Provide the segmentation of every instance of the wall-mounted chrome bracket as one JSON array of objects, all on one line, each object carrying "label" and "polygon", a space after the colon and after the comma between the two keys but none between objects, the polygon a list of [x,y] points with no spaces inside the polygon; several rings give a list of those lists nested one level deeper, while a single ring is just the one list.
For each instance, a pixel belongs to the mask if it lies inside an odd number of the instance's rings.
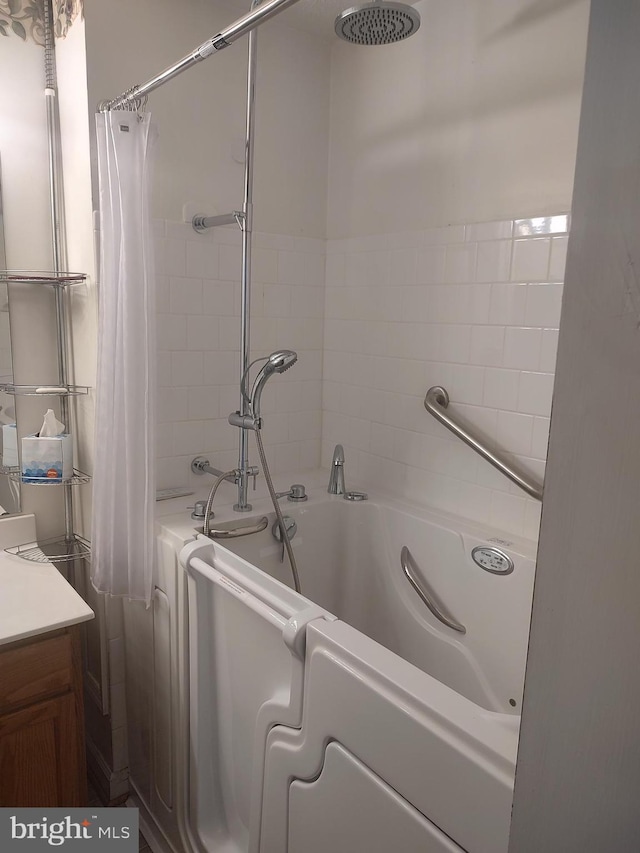
[{"label": "wall-mounted chrome bracket", "polygon": [[192,217],[192,227],[198,233],[204,233],[207,229],[236,223],[242,231],[245,227],[246,217],[244,212],[236,210],[226,214],[208,217],[202,214],[197,214]]},{"label": "wall-mounted chrome bracket", "polygon": [[[214,467],[210,466],[208,457],[198,456],[191,461],[191,470],[193,474],[201,475],[206,473],[216,477],[222,476],[224,472]],[[239,469],[235,469],[225,479],[229,482],[238,483],[241,477],[242,473]],[[254,488],[255,486],[255,479],[259,473],[259,469],[254,466],[249,466],[246,473],[248,477],[254,477]]]},{"label": "wall-mounted chrome bracket", "polygon": [[239,427],[241,429],[259,430],[261,427],[261,418],[254,418],[253,416],[248,414],[244,415],[237,411],[231,413],[228,418],[228,423],[233,426]]}]

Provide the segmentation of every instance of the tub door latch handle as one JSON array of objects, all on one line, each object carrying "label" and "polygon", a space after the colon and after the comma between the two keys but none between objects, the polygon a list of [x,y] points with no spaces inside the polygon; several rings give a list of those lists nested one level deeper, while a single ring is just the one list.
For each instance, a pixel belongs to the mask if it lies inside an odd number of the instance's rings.
[{"label": "tub door latch handle", "polygon": [[466,634],[466,628],[456,620],[438,600],[434,593],[426,588],[424,581],[421,581],[416,571],[416,564],[407,546],[403,546],[401,552],[401,564],[403,571],[409,582],[417,594],[433,615],[440,621],[452,629],[462,634]]},{"label": "tub door latch handle", "polygon": [[296,657],[302,661],[306,660],[305,659],[306,637],[307,633],[307,625],[314,620],[319,619],[323,619],[330,621],[336,617],[333,617],[320,607],[316,605],[311,605],[308,607],[295,613],[285,624],[282,631],[284,643]]}]

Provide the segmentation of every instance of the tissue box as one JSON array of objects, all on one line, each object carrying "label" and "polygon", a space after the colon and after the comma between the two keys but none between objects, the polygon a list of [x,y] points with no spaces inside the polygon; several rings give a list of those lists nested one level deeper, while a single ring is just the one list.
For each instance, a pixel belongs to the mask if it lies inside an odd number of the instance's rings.
[{"label": "tissue box", "polygon": [[17,431],[16,424],[4,424],[2,427],[2,466],[8,468],[17,468],[19,464],[18,458],[17,441]]},{"label": "tissue box", "polygon": [[36,435],[26,436],[22,438],[22,475],[24,481],[44,482],[60,482],[73,476],[73,455],[72,436],[68,434],[62,434],[57,436],[42,438]]}]

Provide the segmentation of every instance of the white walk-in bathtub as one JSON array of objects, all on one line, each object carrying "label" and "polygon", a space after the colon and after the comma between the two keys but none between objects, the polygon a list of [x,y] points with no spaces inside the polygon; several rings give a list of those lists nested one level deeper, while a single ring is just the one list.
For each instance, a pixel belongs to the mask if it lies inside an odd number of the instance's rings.
[{"label": "white walk-in bathtub", "polygon": [[[323,851],[459,851],[498,853],[507,849],[516,751],[534,573],[533,542],[515,541],[462,520],[387,500],[353,502],[314,492],[304,504],[283,503],[283,511],[297,522],[294,544],[303,595],[293,592],[289,565],[269,527],[264,532],[222,543],[200,537],[180,553],[188,578],[189,662],[189,776],[185,822],[188,844],[197,850],[275,853],[319,853]],[[430,611],[403,572],[400,555],[407,547],[418,586],[429,589],[465,633],[447,626]]]},{"label": "white walk-in bathtub", "polygon": [[[298,523],[292,543],[299,568],[302,595],[485,709],[519,715],[522,696],[534,573],[533,559],[513,549],[513,544],[500,537],[482,538],[480,530],[457,519],[416,511],[397,503],[372,499],[356,503],[325,497],[299,505],[284,502],[283,512]],[[225,547],[287,585],[293,586],[288,561],[272,534],[272,514],[268,528],[261,533],[223,543]],[[464,635],[447,627],[431,614],[403,573],[400,557],[403,546],[408,546],[418,573],[467,631]],[[477,547],[491,548],[508,555],[515,567],[508,575],[485,571],[471,557]]]}]

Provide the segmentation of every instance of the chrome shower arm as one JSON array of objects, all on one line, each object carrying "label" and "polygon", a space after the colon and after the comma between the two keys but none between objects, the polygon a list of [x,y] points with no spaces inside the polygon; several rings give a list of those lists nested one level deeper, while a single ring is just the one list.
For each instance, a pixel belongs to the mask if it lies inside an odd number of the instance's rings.
[{"label": "chrome shower arm", "polygon": [[267,20],[283,11],[299,0],[264,0],[258,5],[252,6],[251,11],[234,22],[219,33],[206,41],[190,53],[146,82],[132,87],[113,99],[101,102],[97,108],[101,113],[114,109],[131,107],[144,100],[147,95],[192,66],[231,44]]}]

